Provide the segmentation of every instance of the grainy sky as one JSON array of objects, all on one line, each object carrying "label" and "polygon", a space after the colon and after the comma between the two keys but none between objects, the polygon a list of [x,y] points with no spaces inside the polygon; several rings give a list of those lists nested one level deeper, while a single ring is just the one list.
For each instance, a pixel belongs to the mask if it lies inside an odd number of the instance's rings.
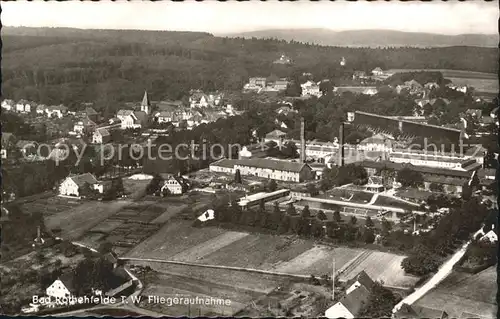
[{"label": "grainy sky", "polygon": [[325,28],[334,30],[387,29],[403,31],[449,34],[478,33],[497,34],[499,9],[496,1],[488,3],[481,1],[416,3],[386,2],[310,2],[306,1],[292,2],[217,2],[213,0],[201,3],[190,0],[183,2],[161,1],[157,2],[143,1],[89,2],[71,1],[63,2],[34,0],[36,2],[15,1],[2,3],[1,22],[6,26],[60,27],[115,29],[172,30],[202,31],[219,34],[269,29],[302,28]]}]

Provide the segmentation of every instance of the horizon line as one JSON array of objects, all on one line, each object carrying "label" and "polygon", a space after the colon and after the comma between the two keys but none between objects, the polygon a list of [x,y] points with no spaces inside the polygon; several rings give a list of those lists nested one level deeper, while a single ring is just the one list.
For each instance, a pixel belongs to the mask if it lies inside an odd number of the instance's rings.
[{"label": "horizon line", "polygon": [[365,31],[375,31],[386,32],[384,31],[415,34],[425,34],[447,36],[453,37],[456,36],[475,35],[494,36],[499,34],[497,33],[465,33],[451,34],[427,32],[409,31],[403,31],[395,29],[353,29],[337,30],[321,27],[297,27],[275,28],[261,28],[252,30],[232,32],[214,32],[198,30],[165,29],[150,29],[128,28],[85,28],[66,26],[25,26],[21,25],[17,26],[2,25],[2,28],[18,28],[41,29],[64,29],[87,30],[100,30],[123,31],[139,31],[162,32],[180,32],[203,33],[207,33],[218,37],[265,31],[282,31],[305,30],[323,30],[336,33],[357,31],[361,32]]}]

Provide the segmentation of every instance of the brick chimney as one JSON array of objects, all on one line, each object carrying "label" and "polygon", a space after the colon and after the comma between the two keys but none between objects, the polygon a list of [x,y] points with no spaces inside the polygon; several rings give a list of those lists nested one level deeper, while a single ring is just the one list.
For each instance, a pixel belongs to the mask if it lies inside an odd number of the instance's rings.
[{"label": "brick chimney", "polygon": [[305,163],[306,156],[305,152],[306,148],[305,131],[305,124],[303,116],[301,119],[301,127],[300,136],[301,144],[300,157],[300,161],[301,163]]}]

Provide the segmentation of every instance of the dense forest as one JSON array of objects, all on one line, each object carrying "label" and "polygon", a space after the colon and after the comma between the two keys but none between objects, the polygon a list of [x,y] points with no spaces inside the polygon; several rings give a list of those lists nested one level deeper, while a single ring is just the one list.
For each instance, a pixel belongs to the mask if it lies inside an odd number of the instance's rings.
[{"label": "dense forest", "polygon": [[[114,111],[124,102],[138,100],[146,88],[154,100],[167,99],[180,99],[191,89],[239,91],[249,77],[274,75],[291,77],[304,72],[312,73],[315,81],[327,78],[334,80],[351,76],[353,70],[370,70],[378,66],[384,69],[395,68],[410,68],[455,69],[490,72],[496,67],[497,51],[491,48],[465,47],[430,48],[426,49],[410,48],[387,48],[383,49],[330,47],[271,39],[219,38],[206,33],[145,31],[84,30],[57,28],[4,28],[3,35],[2,96],[6,98],[19,99],[23,98],[47,104],[65,104],[72,108],[77,108],[81,102],[96,102],[96,109]],[[295,61],[291,66],[272,64],[283,52]],[[339,63],[344,56],[348,64],[342,68]]]}]

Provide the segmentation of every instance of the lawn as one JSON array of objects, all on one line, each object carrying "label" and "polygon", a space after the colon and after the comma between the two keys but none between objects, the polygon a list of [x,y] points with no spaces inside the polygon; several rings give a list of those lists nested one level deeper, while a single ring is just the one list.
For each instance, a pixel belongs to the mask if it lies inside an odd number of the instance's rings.
[{"label": "lawn", "polygon": [[494,93],[498,93],[499,90],[498,79],[493,79],[471,78],[462,78],[448,77],[454,84],[462,86],[472,86],[476,91],[481,92]]},{"label": "lawn", "polygon": [[350,198],[349,202],[360,203],[362,204],[367,203],[371,200],[374,195],[373,193],[366,192],[354,190],[338,188],[336,188],[326,192],[326,193],[318,197],[322,198],[342,201],[346,201]]},{"label": "lawn", "polygon": [[376,205],[388,207],[392,207],[404,209],[409,210],[414,210],[419,209],[419,205],[413,205],[397,199],[391,197],[383,196],[379,196],[375,202],[374,201],[374,205]]}]

